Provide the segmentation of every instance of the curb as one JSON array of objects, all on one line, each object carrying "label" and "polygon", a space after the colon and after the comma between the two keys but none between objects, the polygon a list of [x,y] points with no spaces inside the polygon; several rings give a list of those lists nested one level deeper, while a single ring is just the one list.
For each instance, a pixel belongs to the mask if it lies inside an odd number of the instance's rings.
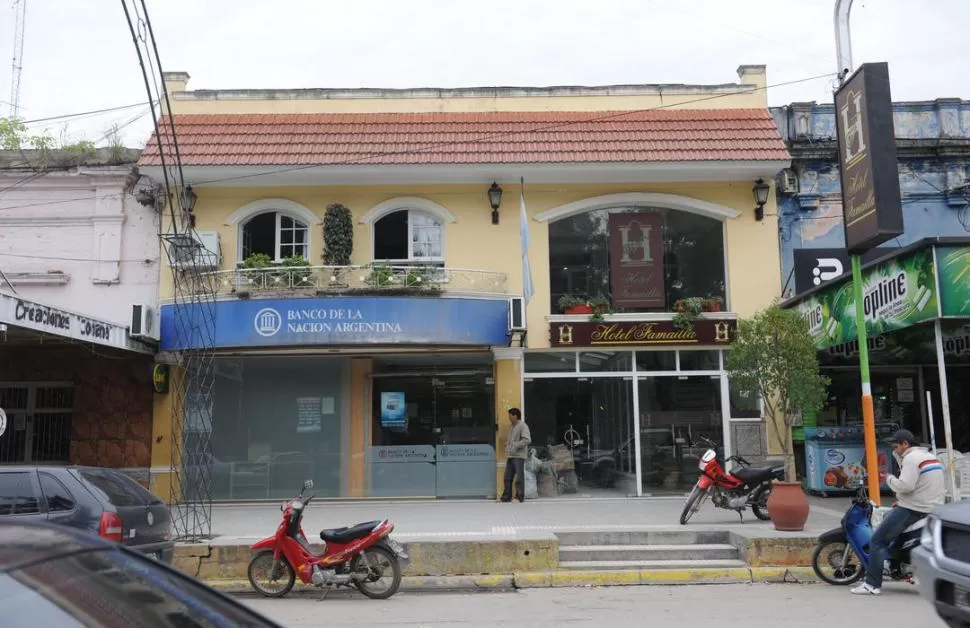
[{"label": "curb", "polygon": [[[410,592],[440,591],[444,592],[505,591],[533,588],[624,586],[645,585],[684,585],[776,583],[800,584],[818,582],[811,567],[778,567],[616,570],[600,570],[533,572],[518,572],[513,574],[465,576],[410,576],[402,578],[401,591]],[[247,579],[205,581],[207,585],[224,593],[237,594],[254,593]],[[293,589],[294,593],[319,592],[318,588],[298,583]]]}]

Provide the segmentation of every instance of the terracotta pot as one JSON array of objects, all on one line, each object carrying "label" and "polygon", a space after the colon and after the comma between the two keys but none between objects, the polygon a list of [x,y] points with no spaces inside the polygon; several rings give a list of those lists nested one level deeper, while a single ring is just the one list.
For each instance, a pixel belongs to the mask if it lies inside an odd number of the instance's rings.
[{"label": "terracotta pot", "polygon": [[577,314],[593,314],[593,309],[590,305],[584,304],[564,308],[564,314],[570,315]]},{"label": "terracotta pot", "polygon": [[720,312],[721,310],[721,305],[719,302],[715,302],[710,305],[710,311],[713,312]]},{"label": "terracotta pot", "polygon": [[776,530],[783,531],[802,531],[808,518],[810,507],[801,484],[797,482],[783,482],[777,480],[773,482],[772,490],[767,501],[767,506],[771,520]]}]

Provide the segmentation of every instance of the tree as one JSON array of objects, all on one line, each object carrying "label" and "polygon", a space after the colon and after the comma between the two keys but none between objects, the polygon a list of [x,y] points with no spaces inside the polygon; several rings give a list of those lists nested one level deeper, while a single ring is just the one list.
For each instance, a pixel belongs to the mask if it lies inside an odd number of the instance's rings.
[{"label": "tree", "polygon": [[92,142],[85,140],[71,143],[63,141],[58,142],[47,132],[39,134],[30,134],[25,124],[20,119],[9,117],[0,117],[0,149],[19,151],[30,150],[34,151],[33,162],[27,160],[27,156],[23,155],[24,159],[31,168],[38,170],[45,170],[51,167],[65,167],[79,164],[96,153],[96,147]]},{"label": "tree", "polygon": [[735,338],[727,355],[726,368],[733,388],[742,395],[756,395],[762,399],[764,416],[772,422],[776,441],[785,458],[786,468],[786,481],[795,482],[795,474],[791,435],[793,422],[799,415],[818,412],[823,406],[830,380],[821,374],[814,341],[809,333],[807,321],[795,311],[783,309],[776,303],[749,318],[740,318]]},{"label": "tree", "polygon": [[324,253],[324,264],[330,266],[346,266],[350,265],[353,246],[353,222],[351,212],[347,207],[338,203],[327,205],[323,223],[323,232],[325,248]]}]

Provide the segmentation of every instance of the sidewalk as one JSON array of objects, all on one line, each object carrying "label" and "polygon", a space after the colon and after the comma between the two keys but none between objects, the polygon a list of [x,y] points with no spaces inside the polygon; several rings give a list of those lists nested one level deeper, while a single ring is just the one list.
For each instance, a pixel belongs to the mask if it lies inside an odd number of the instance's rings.
[{"label": "sidewalk", "polygon": [[[536,500],[523,503],[501,503],[483,500],[436,500],[345,502],[313,501],[307,509],[303,524],[308,536],[315,538],[321,529],[353,525],[360,522],[387,518],[395,524],[394,536],[405,541],[421,539],[458,539],[515,538],[537,532],[551,532],[573,530],[593,530],[608,531],[660,529],[727,530],[768,537],[790,534],[776,532],[770,522],[759,521],[750,511],[746,511],[743,523],[733,511],[715,509],[708,501],[683,529],[678,521],[684,502],[684,497],[653,497],[649,498],[572,498]],[[279,501],[270,503],[237,505],[214,505],[212,512],[213,545],[247,543],[273,534],[280,521]],[[811,511],[804,535],[814,535],[837,526],[848,504],[848,498],[809,498]]]}]

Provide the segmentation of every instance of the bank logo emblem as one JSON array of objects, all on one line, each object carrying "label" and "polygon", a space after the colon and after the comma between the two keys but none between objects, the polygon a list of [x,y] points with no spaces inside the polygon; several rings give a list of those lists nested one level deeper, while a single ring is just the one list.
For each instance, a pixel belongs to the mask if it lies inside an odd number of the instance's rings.
[{"label": "bank logo emblem", "polygon": [[257,312],[254,321],[254,326],[257,333],[264,337],[271,337],[277,334],[282,326],[282,318],[279,312],[272,308],[263,308]]},{"label": "bank logo emblem", "polygon": [[813,269],[813,281],[814,285],[818,286],[824,281],[828,281],[836,278],[842,275],[844,271],[842,261],[836,258],[816,258],[816,265]]}]

